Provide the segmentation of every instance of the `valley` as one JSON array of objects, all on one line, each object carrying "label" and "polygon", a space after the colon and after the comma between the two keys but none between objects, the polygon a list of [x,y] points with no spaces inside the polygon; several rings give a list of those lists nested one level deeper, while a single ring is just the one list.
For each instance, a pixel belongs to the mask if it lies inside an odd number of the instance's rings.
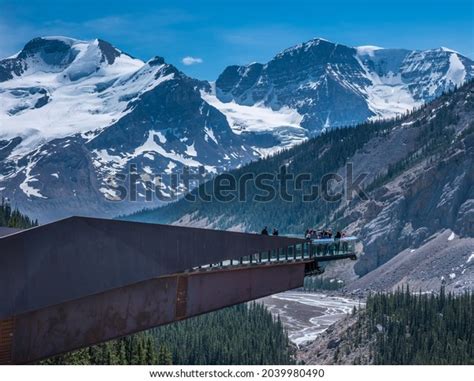
[{"label": "valley", "polygon": [[350,314],[354,306],[358,308],[364,306],[364,301],[352,298],[321,293],[306,292],[300,291],[289,291],[271,296],[258,300],[263,303],[276,318],[278,315],[288,333],[289,339],[298,347],[303,346],[313,341],[330,326]]}]

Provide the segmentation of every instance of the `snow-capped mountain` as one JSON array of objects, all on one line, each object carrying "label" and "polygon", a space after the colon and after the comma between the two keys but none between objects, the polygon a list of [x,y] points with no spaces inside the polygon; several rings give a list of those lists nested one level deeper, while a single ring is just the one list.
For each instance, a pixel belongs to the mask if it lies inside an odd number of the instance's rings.
[{"label": "snow-capped mountain", "polygon": [[[239,165],[257,156],[249,144],[231,130],[224,115],[201,98],[201,92],[210,92],[209,84],[188,77],[158,56],[145,63],[133,58],[101,40],[83,41],[60,37],[47,37],[32,40],[15,56],[0,62],[0,191],[33,216],[42,215],[46,219],[78,212],[112,215],[142,207],[141,203],[111,202],[122,197],[111,186],[112,176],[118,173],[128,173],[130,164],[135,164],[142,179],[158,186],[163,197],[170,196],[170,180],[163,177],[186,166],[193,168],[204,167],[208,173],[216,173]],[[143,200],[145,190],[143,180],[137,187],[137,198]]]},{"label": "snow-capped mountain", "polygon": [[432,99],[474,77],[474,62],[454,51],[445,48],[423,51],[414,51],[402,49],[385,49],[373,46],[351,47],[333,43],[323,39],[315,39],[285,50],[277,55],[266,64],[254,63],[244,66],[228,66],[216,81],[216,96],[219,101],[226,104],[269,108],[276,112],[292,113],[302,116],[298,124],[311,133],[316,133],[327,128],[355,124],[371,118],[384,118],[397,116]]},{"label": "snow-capped mountain", "polygon": [[[473,77],[473,62],[457,53],[444,48],[425,52],[367,47],[352,48],[317,39],[283,51],[267,64],[228,67],[214,84],[190,78],[158,56],[144,63],[102,40],[84,41],[63,37],[34,38],[16,55],[0,61],[0,196],[8,197],[26,213],[43,221],[74,214],[113,216],[148,206],[145,181],[157,187],[161,202],[172,195],[172,173],[182,172],[184,166],[193,168],[204,167],[207,173],[218,173],[300,142],[325,128],[360,122],[365,119],[398,115]],[[117,174],[136,173],[141,180],[136,186],[137,202],[119,202],[123,195],[119,188],[124,185],[129,199],[135,185],[117,183]]]}]

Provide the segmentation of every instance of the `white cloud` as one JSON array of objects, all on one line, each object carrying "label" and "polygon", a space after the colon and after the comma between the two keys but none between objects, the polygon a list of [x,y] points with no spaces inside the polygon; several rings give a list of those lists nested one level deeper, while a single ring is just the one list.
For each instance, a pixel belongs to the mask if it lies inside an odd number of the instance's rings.
[{"label": "white cloud", "polygon": [[203,62],[203,60],[202,59],[198,57],[187,56],[183,58],[182,61],[183,64],[188,66],[190,65],[199,64]]}]

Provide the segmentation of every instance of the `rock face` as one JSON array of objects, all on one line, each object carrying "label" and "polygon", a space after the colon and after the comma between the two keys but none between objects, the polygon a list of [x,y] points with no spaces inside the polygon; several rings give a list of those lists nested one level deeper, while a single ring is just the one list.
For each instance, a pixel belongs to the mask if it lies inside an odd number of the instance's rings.
[{"label": "rock face", "polygon": [[365,338],[356,341],[356,330],[360,330],[363,328],[357,327],[357,316],[348,315],[347,317],[333,324],[315,340],[309,344],[298,349],[296,356],[297,363],[308,365],[353,365],[358,364],[367,365],[374,364],[370,354],[370,347],[374,340],[370,340]]},{"label": "rock face", "polygon": [[[448,111],[455,119],[447,118],[444,131],[449,133],[438,140],[445,147],[433,156],[427,156],[423,159],[423,152],[430,150],[429,146],[408,148],[405,157],[406,168],[401,167],[392,177],[371,191],[369,200],[357,202],[344,206],[338,213],[343,214],[338,220],[360,237],[363,243],[362,255],[354,266],[355,275],[362,277],[350,286],[349,290],[394,289],[408,282],[416,289],[437,291],[443,282],[449,290],[460,291],[474,288],[474,274],[471,255],[474,251],[474,168],[473,120],[474,114],[474,85],[470,83],[454,93],[450,100],[434,102],[430,110],[419,119],[406,122],[403,128],[394,129],[390,135],[416,133],[415,142],[426,140],[426,135],[435,124],[446,118]],[[388,152],[390,139],[378,142],[378,149]],[[358,156],[370,155],[372,151],[368,150]]]},{"label": "rock face", "polygon": [[474,238],[469,237],[461,238],[449,229],[434,235],[413,248],[408,248],[402,251],[382,265],[371,271],[361,278],[350,284],[349,291],[356,291],[375,290],[380,291],[395,290],[409,284],[413,291],[421,290],[426,291],[438,291],[443,284],[448,291],[461,292],[474,289]]},{"label": "rock face", "polygon": [[413,51],[401,49],[384,49],[370,46],[354,48],[334,43],[321,39],[314,39],[283,51],[266,64],[255,63],[244,66],[228,66],[216,81],[216,95],[223,102],[235,102],[241,105],[252,106],[262,104],[275,110],[280,110],[284,107],[296,110],[303,118],[301,125],[311,133],[316,133],[331,127],[355,124],[376,117],[392,117],[430,100],[472,78],[474,74],[474,62],[453,51],[444,48],[425,51]]},{"label": "rock face", "polygon": [[[15,56],[0,61],[0,194],[11,199],[26,213],[42,222],[75,214],[102,216],[115,216],[166,202],[185,191],[184,184],[171,178],[171,173],[182,173],[185,166],[196,172],[201,166],[209,176],[233,168],[304,141],[307,137],[330,127],[355,123],[371,118],[398,115],[471,78],[473,71],[472,62],[459,54],[445,49],[422,52],[368,48],[352,48],[317,39],[286,50],[267,63],[227,68],[214,85],[188,77],[160,57],[143,62],[130,56],[103,40],[83,41],[65,37],[34,38]],[[467,203],[456,223],[465,227],[471,212]]]},{"label": "rock face", "polygon": [[[451,156],[445,157],[443,161],[433,165],[425,163],[412,169],[392,182],[386,184],[379,192],[375,192],[374,197],[368,205],[358,205],[357,208],[366,208],[365,216],[357,221],[360,236],[365,239],[364,252],[369,255],[362,257],[355,267],[356,271],[359,275],[364,275],[392,257],[393,253],[409,247],[417,247],[435,232],[450,228],[465,236],[474,236],[474,232],[468,219],[470,212],[469,206],[474,195],[472,187],[473,182],[472,175],[472,147],[465,147],[466,151],[453,152]],[[379,210],[375,216],[369,212],[373,204]],[[387,237],[391,242],[387,246]],[[461,209],[463,203],[467,204]]]}]

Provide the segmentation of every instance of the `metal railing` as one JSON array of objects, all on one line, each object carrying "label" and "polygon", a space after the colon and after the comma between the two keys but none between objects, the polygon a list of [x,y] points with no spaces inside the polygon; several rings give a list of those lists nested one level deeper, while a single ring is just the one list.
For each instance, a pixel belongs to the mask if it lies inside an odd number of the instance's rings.
[{"label": "metal railing", "polygon": [[355,259],[355,252],[354,248],[356,240],[355,236],[339,239],[315,239],[302,243],[292,245],[282,248],[260,252],[250,255],[211,264],[194,267],[191,271],[214,269],[235,266],[243,266],[269,264],[299,261],[307,261],[311,260],[318,261],[334,260],[348,258]]}]

